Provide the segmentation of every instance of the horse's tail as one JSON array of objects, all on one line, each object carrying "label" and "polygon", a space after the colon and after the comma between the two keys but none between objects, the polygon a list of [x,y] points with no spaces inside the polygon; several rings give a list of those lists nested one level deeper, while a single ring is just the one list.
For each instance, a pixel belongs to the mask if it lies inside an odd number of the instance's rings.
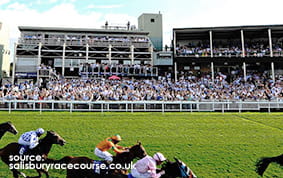
[{"label": "horse's tail", "polygon": [[274,162],[280,165],[281,166],[283,166],[283,154],[281,155],[280,155],[276,157],[273,158],[273,162]]},{"label": "horse's tail", "polygon": [[263,174],[267,168],[269,164],[273,162],[278,164],[282,166],[283,166],[283,153],[282,155],[274,157],[270,157],[262,158],[256,163],[256,172],[261,176],[263,176]]},{"label": "horse's tail", "polygon": [[3,152],[5,147],[3,148],[1,148],[0,151],[0,158],[3,154]]},{"label": "horse's tail", "polygon": [[263,176],[263,174],[267,168],[268,166],[272,161],[272,159],[270,158],[264,157],[266,158],[261,158],[256,164],[256,169],[255,171],[261,176]]}]

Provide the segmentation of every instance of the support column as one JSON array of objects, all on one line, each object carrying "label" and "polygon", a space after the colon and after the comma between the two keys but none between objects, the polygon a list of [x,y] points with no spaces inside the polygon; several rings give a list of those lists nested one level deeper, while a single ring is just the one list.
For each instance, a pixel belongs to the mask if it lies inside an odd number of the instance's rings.
[{"label": "support column", "polygon": [[211,54],[211,58],[213,58],[213,45],[212,47],[213,43],[212,31],[210,29],[209,33],[210,39],[210,46]]},{"label": "support column", "polygon": [[246,72],[246,64],[247,63],[243,62],[243,66],[244,76],[244,81],[248,80],[247,79]]},{"label": "support column", "polygon": [[274,66],[274,62],[271,62],[271,66],[272,74],[272,79],[274,83],[275,81],[275,75]]},{"label": "support column", "polygon": [[173,46],[174,44],[173,49],[174,47],[173,53],[175,57],[176,55],[176,33],[174,30],[173,35]]},{"label": "support column", "polygon": [[109,59],[109,64],[113,63],[112,62],[112,56],[111,58],[112,54],[112,46],[113,45],[109,44],[109,55],[108,53],[109,57],[108,55]]},{"label": "support column", "polygon": [[212,81],[214,84],[214,64],[215,63],[211,62],[211,75]]},{"label": "support column", "polygon": [[131,45],[130,49],[131,55],[131,63],[133,66],[134,62],[134,45]]},{"label": "support column", "polygon": [[175,77],[175,83],[177,80],[177,63],[175,61],[174,65]]},{"label": "support column", "polygon": [[62,74],[63,78],[65,76],[64,72],[65,74],[65,53],[66,49],[66,45],[65,41],[63,45],[63,49],[62,62]]},{"label": "support column", "polygon": [[38,54],[38,65],[42,64],[41,63],[41,55],[42,43],[40,41],[39,45]]},{"label": "support column", "polygon": [[273,53],[272,42],[271,30],[269,27],[268,32],[269,41],[270,53],[270,57],[273,57]]},{"label": "support column", "polygon": [[39,71],[39,67],[41,64],[41,52],[42,44],[40,41],[38,51],[38,55],[37,70],[37,84],[39,85],[38,81],[39,83],[39,75],[40,75]]},{"label": "support column", "polygon": [[245,45],[244,40],[244,33],[242,29],[241,32],[241,36],[242,50],[242,57],[245,57],[245,46],[244,43]]},{"label": "support column", "polygon": [[151,58],[150,56],[151,62],[151,67],[153,67],[153,63],[154,65],[153,60],[153,45],[152,47],[151,45],[150,50]]},{"label": "support column", "polygon": [[[86,68],[87,72],[86,70],[87,78],[89,77],[89,73],[88,70],[89,72],[88,65],[89,67],[88,63],[89,51],[89,46],[87,42],[86,47],[86,65],[87,63]],[[93,68],[91,71],[91,75],[93,75]],[[91,65],[91,67],[92,67],[92,66]]]},{"label": "support column", "polygon": [[16,48],[17,50],[17,44],[15,41],[14,46],[14,50],[13,63],[12,78],[12,84],[15,84],[15,74],[16,66],[15,68],[17,61],[16,55],[17,51]]},{"label": "support column", "polygon": [[86,44],[86,63],[88,63],[89,55],[89,44]]}]

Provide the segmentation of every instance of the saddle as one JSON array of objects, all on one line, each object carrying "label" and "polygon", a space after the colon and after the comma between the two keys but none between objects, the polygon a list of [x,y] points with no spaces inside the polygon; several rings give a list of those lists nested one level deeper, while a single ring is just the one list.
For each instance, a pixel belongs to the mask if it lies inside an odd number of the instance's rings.
[{"label": "saddle", "polygon": [[128,175],[128,178],[134,178],[130,172]]}]

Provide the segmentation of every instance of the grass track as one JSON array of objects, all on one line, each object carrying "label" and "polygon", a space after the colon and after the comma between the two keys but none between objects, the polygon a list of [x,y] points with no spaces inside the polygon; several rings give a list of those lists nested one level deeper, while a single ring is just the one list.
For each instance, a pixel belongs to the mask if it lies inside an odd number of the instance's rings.
[{"label": "grass track", "polygon": [[[118,133],[122,136],[123,140],[120,144],[126,146],[135,144],[137,140],[141,140],[145,148],[150,155],[157,151],[162,152],[167,158],[171,159],[175,156],[182,160],[200,177],[258,177],[254,170],[255,161],[262,156],[275,156],[283,153],[283,141],[282,137],[283,133],[283,113],[277,113],[268,114],[264,113],[192,113],[127,113],[86,113],[76,112],[72,113],[62,112],[45,112],[40,115],[38,112],[13,112],[9,115],[8,112],[0,112],[0,122],[12,121],[20,133],[42,127],[47,130],[53,130],[60,134],[69,144],[62,147],[55,145],[51,151],[49,157],[56,158],[60,158],[66,155],[81,156],[87,156],[97,159],[93,154],[93,149],[98,142],[108,136]],[[270,165],[265,174],[265,177],[283,177],[283,169],[276,165]],[[17,141],[20,135],[15,136],[8,133],[1,140],[1,148],[10,142]],[[12,176],[7,166],[0,162],[0,177],[7,178]],[[64,177],[65,172],[61,170],[49,170],[50,174],[52,178],[59,177]],[[31,172],[26,171],[29,176]]]}]

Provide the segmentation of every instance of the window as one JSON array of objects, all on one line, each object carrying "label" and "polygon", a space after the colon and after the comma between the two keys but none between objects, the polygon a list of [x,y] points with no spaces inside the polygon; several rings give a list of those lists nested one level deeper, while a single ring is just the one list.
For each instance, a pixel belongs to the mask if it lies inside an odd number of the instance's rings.
[{"label": "window", "polygon": [[131,61],[129,60],[124,60],[123,63],[125,65],[130,65],[131,63]]},{"label": "window", "polygon": [[141,64],[141,61],[136,60],[135,62],[134,60],[134,64]]},{"label": "window", "polygon": [[155,19],[152,19],[150,20],[152,24],[153,23],[155,22]]}]

